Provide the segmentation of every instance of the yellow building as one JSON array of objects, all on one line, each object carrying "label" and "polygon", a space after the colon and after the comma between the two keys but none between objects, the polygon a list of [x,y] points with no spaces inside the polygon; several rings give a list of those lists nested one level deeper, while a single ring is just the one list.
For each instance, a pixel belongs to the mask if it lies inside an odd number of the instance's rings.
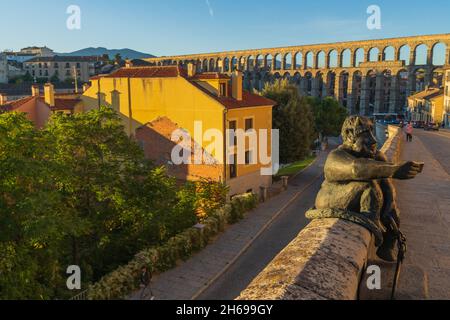
[{"label": "yellow building", "polygon": [[[230,187],[230,194],[234,195],[251,191],[258,193],[261,187],[271,186],[272,177],[261,173],[262,168],[271,168],[272,139],[271,138],[273,101],[260,96],[243,91],[242,73],[236,71],[232,77],[218,73],[196,73],[194,65],[188,65],[187,70],[179,66],[141,67],[125,67],[109,75],[91,78],[91,87],[85,91],[82,97],[85,111],[104,105],[115,109],[121,116],[128,135],[136,135],[136,131],[163,117],[168,119],[177,127],[187,131],[196,143],[206,150],[222,167],[216,178],[219,181],[225,181]],[[246,147],[245,154],[237,155],[234,139],[227,139],[227,129],[242,129],[246,131],[252,129],[261,134],[261,129],[269,130],[266,146],[261,145],[261,137],[257,136],[257,150],[250,150],[249,143],[250,138],[246,138]],[[266,147],[270,163],[258,157],[261,147]],[[246,160],[238,164],[232,163],[236,158]],[[208,147],[212,144],[219,146],[212,150]],[[217,133],[221,135],[221,141],[217,141]],[[232,151],[227,153],[227,143]]]},{"label": "yellow building", "polygon": [[408,98],[408,106],[409,120],[414,121],[422,121],[428,123],[435,123],[440,124],[443,122],[444,112],[444,90],[441,88],[426,88],[426,89],[413,95]]},{"label": "yellow building", "polygon": [[430,113],[431,118],[431,122],[441,125],[443,123],[444,119],[444,95],[442,92],[441,94],[431,97],[427,103],[428,109]]},{"label": "yellow building", "polygon": [[445,126],[450,129],[450,69],[445,70],[444,79],[444,112],[443,119],[444,117]]}]

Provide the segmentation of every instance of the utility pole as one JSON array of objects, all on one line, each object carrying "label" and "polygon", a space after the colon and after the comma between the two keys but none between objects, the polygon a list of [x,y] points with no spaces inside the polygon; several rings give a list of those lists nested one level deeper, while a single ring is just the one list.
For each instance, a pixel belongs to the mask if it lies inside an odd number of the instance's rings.
[{"label": "utility pole", "polygon": [[76,66],[74,66],[73,68],[74,74],[74,75],[75,83],[74,81],[75,87],[75,93],[78,94],[78,76]]}]

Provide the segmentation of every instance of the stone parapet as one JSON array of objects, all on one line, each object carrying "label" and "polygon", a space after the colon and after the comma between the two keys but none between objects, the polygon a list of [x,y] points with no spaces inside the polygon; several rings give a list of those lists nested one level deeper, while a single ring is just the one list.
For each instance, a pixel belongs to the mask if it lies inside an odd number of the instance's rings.
[{"label": "stone parapet", "polygon": [[[313,220],[258,276],[238,298],[239,300],[358,300],[358,288],[368,260],[373,254],[375,248],[373,238],[369,231],[358,225],[347,221],[336,219]],[[399,161],[402,138],[402,132],[400,128],[393,126],[388,126],[389,137],[382,149],[390,161],[395,162]]]}]

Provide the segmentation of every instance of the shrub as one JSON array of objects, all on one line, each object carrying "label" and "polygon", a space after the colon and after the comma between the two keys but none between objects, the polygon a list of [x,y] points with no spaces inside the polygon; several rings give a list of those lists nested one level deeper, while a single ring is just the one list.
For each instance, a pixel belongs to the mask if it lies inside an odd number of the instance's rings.
[{"label": "shrub", "polygon": [[195,252],[205,247],[211,238],[216,235],[225,228],[225,225],[231,221],[237,222],[239,217],[243,217],[246,212],[256,207],[258,202],[258,197],[253,194],[247,194],[234,197],[230,204],[225,205],[217,210],[204,220],[204,229],[195,228],[191,228],[171,238],[163,245],[157,247],[146,249],[135,255],[134,259],[125,266],[120,267],[104,277],[90,288],[88,292],[88,298],[91,300],[99,300],[122,299],[139,286],[139,276],[142,266],[147,266],[152,273],[160,273],[175,267],[179,260],[186,260]]}]

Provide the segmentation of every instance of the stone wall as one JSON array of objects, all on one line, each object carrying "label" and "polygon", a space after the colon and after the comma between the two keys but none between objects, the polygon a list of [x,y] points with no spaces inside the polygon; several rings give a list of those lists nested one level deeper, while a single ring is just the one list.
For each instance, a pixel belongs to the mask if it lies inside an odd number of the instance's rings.
[{"label": "stone wall", "polygon": [[[358,288],[369,257],[373,254],[374,248],[372,236],[368,230],[356,224],[342,220],[334,219],[313,220],[266,268],[249,286],[240,296],[237,300],[354,300],[358,298]],[[391,126],[388,130],[390,135],[382,150],[386,153],[390,161],[396,162],[399,158],[402,139],[401,129]]]},{"label": "stone wall", "polygon": [[394,126],[390,125],[388,128],[389,137],[381,150],[381,152],[385,153],[389,161],[396,163],[400,161],[401,151],[402,144],[404,140],[403,132],[401,128]]}]

